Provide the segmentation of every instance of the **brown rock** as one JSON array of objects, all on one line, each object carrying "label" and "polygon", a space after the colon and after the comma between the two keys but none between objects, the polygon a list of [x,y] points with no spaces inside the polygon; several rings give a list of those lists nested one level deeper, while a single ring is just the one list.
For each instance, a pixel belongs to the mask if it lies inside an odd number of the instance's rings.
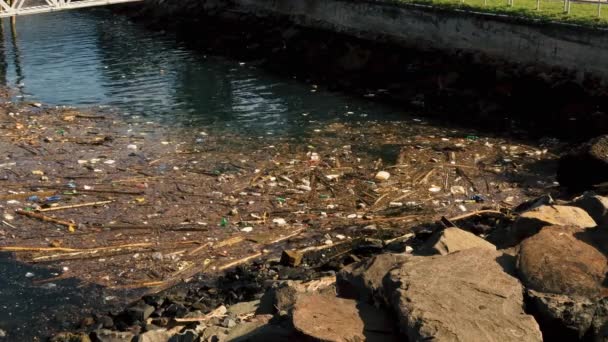
[{"label": "brown rock", "polygon": [[391,341],[394,337],[393,330],[390,318],[381,311],[370,305],[357,302],[353,300],[315,294],[299,295],[293,314],[293,322],[295,329],[307,336],[316,340],[338,342],[345,341]]},{"label": "brown rock", "polygon": [[577,227],[545,227],[537,234],[521,243],[517,260],[517,267],[520,278],[526,287],[531,303],[541,322],[558,323],[560,329],[551,329],[549,333],[555,333],[557,338],[562,338],[568,333],[573,333],[575,337],[591,336],[596,340],[601,340],[605,336],[608,319],[608,298],[605,297],[608,289],[603,285],[608,269],[606,256],[599,248],[605,246],[607,231],[603,228],[588,229],[583,231]]},{"label": "brown rock", "polygon": [[390,301],[401,321],[402,329],[412,341],[430,340],[443,341],[543,341],[538,325],[533,317],[526,314],[523,309],[523,288],[517,279],[504,272],[497,259],[504,257],[502,253],[486,248],[472,248],[443,256],[413,257],[391,272],[384,282],[384,291],[391,294]]},{"label": "brown rock", "polygon": [[485,248],[492,250],[496,250],[496,247],[492,244],[481,238],[471,233],[458,228],[452,227],[454,228],[447,228],[434,234],[427,243],[424,249],[432,254],[439,254],[444,255],[458,251],[476,247]]},{"label": "brown rock", "polygon": [[608,269],[606,265],[607,259],[598,249],[588,243],[582,241],[576,237],[577,232],[581,235],[579,227],[568,227],[550,226],[544,228],[537,234],[521,243],[517,261],[518,272],[522,281],[527,288],[537,291],[559,294],[589,296],[594,297],[599,295],[602,288],[602,283]]},{"label": "brown rock", "polygon": [[298,251],[294,250],[284,250],[281,256],[280,263],[283,265],[293,267],[298,266],[302,263],[303,254]]},{"label": "brown rock", "polygon": [[518,217],[511,228],[511,237],[514,245],[529,237],[534,235],[544,227],[549,226],[568,226],[582,228],[594,227],[598,224],[582,209],[577,207],[557,205],[544,205],[525,212]]}]

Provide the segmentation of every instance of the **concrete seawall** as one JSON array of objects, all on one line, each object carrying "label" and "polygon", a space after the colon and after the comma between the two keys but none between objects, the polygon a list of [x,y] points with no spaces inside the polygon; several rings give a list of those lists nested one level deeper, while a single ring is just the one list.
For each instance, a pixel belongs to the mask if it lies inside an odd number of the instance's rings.
[{"label": "concrete seawall", "polygon": [[581,73],[591,73],[606,80],[608,76],[608,31],[567,24],[538,22],[510,17],[453,10],[444,10],[421,5],[388,3],[384,1],[324,0],[241,0],[221,1],[215,0],[172,3],[161,0],[150,0],[156,5],[168,10],[193,14],[196,9],[208,11],[225,9],[257,16],[277,16],[286,17],[293,22],[304,27],[334,31],[377,41],[384,41],[422,49],[438,49],[448,52],[467,52],[516,63],[563,68]]},{"label": "concrete seawall", "polygon": [[517,18],[394,3],[350,0],[184,0],[179,2],[166,0],[148,0],[148,6],[127,13],[155,28],[175,32],[181,41],[186,41],[209,54],[228,56],[252,62],[256,65],[286,77],[295,77],[303,81],[397,105],[428,116],[500,132],[527,132],[535,136],[557,136],[569,139],[581,139],[608,133],[608,31],[557,23],[543,23]]}]

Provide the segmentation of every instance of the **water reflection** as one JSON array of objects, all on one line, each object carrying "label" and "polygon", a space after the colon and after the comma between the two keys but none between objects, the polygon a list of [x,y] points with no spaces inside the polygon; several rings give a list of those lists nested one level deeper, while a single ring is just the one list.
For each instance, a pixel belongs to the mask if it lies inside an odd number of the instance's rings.
[{"label": "water reflection", "polygon": [[150,31],[102,9],[83,10],[22,17],[17,22],[14,44],[6,44],[10,36],[5,28],[5,42],[0,46],[6,82],[11,86],[22,85],[24,99],[60,105],[85,106],[106,105],[126,114],[146,115],[173,125],[189,126],[196,125],[213,125],[238,129],[253,135],[274,134],[298,136],[304,131],[309,120],[335,120],[348,111],[371,114],[369,118],[391,117],[388,110],[368,103],[320,92],[313,92],[311,87],[294,80],[277,78],[249,65],[214,57],[207,57],[203,53],[192,50],[169,35]]}]

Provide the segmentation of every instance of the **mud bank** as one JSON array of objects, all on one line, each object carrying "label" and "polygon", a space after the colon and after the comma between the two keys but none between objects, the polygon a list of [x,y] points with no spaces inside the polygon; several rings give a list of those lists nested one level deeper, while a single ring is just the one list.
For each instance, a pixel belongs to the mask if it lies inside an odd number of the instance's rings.
[{"label": "mud bank", "polygon": [[[300,5],[259,1],[234,1],[219,5],[214,1],[188,1],[177,3],[151,0],[143,11],[139,6],[135,18],[149,23],[154,27],[178,32],[180,38],[212,54],[228,55],[238,59],[255,61],[269,69],[285,75],[324,85],[331,89],[353,92],[374,100],[387,101],[454,122],[508,133],[525,131],[535,136],[551,135],[581,140],[608,131],[606,89],[603,85],[604,68],[601,32],[571,26],[525,23],[511,19],[482,16],[478,14],[449,12],[417,6],[408,7],[366,2],[333,1],[328,3],[305,2]],[[507,42],[503,41],[508,34],[518,37]],[[350,25],[366,25],[367,30]],[[458,21],[470,21],[467,27]],[[585,61],[587,57],[593,59],[593,63]],[[458,34],[469,36],[457,38]],[[313,14],[324,15],[317,18]]]}]

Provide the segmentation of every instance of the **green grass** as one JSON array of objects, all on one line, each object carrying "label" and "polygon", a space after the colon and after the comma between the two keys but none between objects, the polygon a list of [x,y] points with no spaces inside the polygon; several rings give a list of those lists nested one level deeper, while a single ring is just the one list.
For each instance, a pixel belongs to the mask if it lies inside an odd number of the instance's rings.
[{"label": "green grass", "polygon": [[559,0],[540,0],[540,10],[537,10],[537,0],[513,0],[513,7],[509,6],[506,0],[484,0],[464,0],[464,3],[459,0],[396,0],[396,2],[405,3],[412,3],[430,5],[443,8],[455,8],[459,9],[498,14],[503,14],[518,17],[530,18],[543,21],[553,21],[577,24],[585,26],[602,27],[608,27],[608,3],[603,2],[601,12],[601,17],[598,17],[598,7],[597,3],[570,3],[570,14],[564,13],[564,2]]}]

